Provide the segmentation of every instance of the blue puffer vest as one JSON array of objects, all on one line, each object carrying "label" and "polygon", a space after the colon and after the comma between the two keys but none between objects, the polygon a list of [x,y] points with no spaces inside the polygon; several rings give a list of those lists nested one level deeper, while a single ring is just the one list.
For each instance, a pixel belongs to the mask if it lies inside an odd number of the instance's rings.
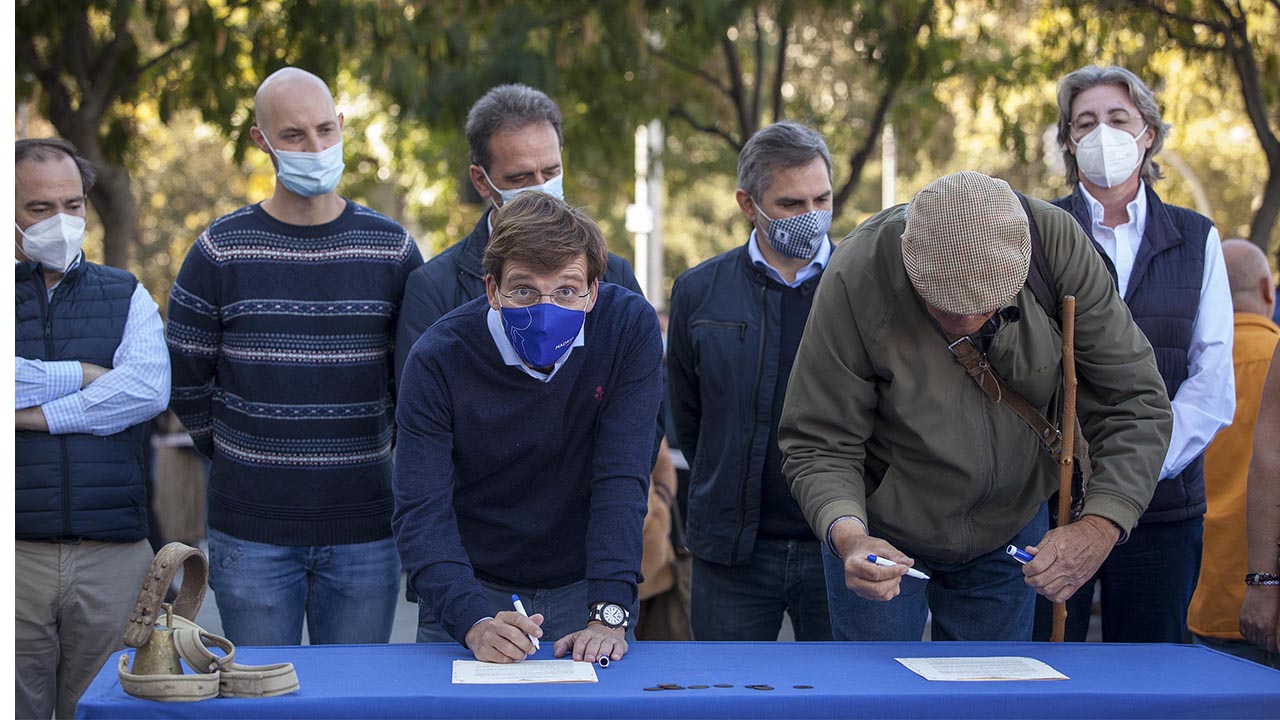
[{"label": "blue puffer vest", "polygon": [[[1135,321],[1151,344],[1169,396],[1173,398],[1188,374],[1188,353],[1203,284],[1206,240],[1213,222],[1192,210],[1164,204],[1147,184],[1146,197],[1148,208],[1145,230],[1124,299]],[[1178,476],[1161,480],[1140,523],[1172,522],[1203,515],[1206,507],[1202,456],[1197,456]],[[1071,213],[1092,239],[1092,222],[1087,202],[1078,186],[1074,194],[1052,202]],[[1116,276],[1114,265],[1095,240],[1095,244],[1114,280]]]},{"label": "blue puffer vest", "polygon": [[[148,536],[144,474],[143,425],[137,425],[106,438],[89,434],[54,435],[41,432],[17,432],[15,441],[16,539],[78,538],[108,541],[135,541]],[[42,272],[36,263],[25,262],[16,264],[15,355],[48,361],[83,361],[110,368],[123,334],[137,280],[126,271],[83,262],[66,274],[49,301]]]}]

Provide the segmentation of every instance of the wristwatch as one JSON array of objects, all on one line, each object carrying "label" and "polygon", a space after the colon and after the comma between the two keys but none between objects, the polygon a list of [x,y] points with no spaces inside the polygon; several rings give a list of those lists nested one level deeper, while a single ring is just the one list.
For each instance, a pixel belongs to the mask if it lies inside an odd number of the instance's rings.
[{"label": "wristwatch", "polygon": [[595,621],[599,622],[610,628],[626,628],[629,620],[629,611],[616,603],[602,602],[591,605],[588,622]]}]

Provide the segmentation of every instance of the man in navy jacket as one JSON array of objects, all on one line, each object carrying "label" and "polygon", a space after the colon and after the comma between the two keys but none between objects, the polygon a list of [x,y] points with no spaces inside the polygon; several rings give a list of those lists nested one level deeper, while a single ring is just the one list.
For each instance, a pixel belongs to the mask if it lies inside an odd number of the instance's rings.
[{"label": "man in navy jacket", "polygon": [[[470,108],[464,129],[470,149],[469,179],[478,195],[492,204],[481,216],[472,232],[413,272],[407,281],[397,326],[395,368],[398,379],[411,347],[428,327],[450,311],[485,294],[482,255],[490,239],[493,224],[504,203],[524,191],[539,190],[563,199],[564,168],[561,157],[563,142],[560,111],[554,102],[543,92],[519,83],[493,87]],[[628,261],[610,253],[602,281],[619,284],[639,294],[641,291]]]},{"label": "man in navy jacket", "polygon": [[[509,201],[498,215],[484,257],[486,295],[443,316],[414,345],[404,365],[397,415],[393,526],[402,562],[420,599],[419,641],[458,641],[483,661],[514,662],[534,652],[539,639],[554,640],[557,657],[572,651],[574,659],[621,658],[634,634],[642,534],[654,440],[654,421],[662,394],[660,333],[655,312],[639,294],[600,280],[608,256],[602,233],[589,217],[548,194],[531,191]],[[532,615],[512,611],[513,595]]]},{"label": "man in navy jacket", "polygon": [[88,191],[94,180],[93,169],[66,140],[26,139],[15,146],[16,233],[15,374],[15,574],[16,716],[27,718],[71,717],[80,697],[112,651],[122,647],[122,633],[152,556],[148,536],[144,425],[169,403],[170,369],[158,307],[144,287],[127,271],[88,262],[82,252]]},{"label": "man in navy jacket", "polygon": [[785,121],[762,129],[747,142],[739,157],[737,202],[753,229],[745,244],[683,273],[673,287],[669,333],[669,370],[672,408],[678,444],[691,461],[687,540],[693,555],[691,622],[696,640],[776,640],[784,611],[790,616],[797,640],[831,640],[821,548],[783,477],[777,431],[788,380],[815,291],[833,246],[827,235],[831,220],[831,161],[825,142],[815,130]]}]

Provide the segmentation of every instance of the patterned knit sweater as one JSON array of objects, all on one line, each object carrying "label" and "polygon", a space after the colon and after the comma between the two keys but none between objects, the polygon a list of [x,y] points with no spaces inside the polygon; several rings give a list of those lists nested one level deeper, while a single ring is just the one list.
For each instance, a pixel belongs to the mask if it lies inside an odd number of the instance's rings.
[{"label": "patterned knit sweater", "polygon": [[212,460],[208,494],[208,525],[230,535],[252,541],[292,546],[368,542],[389,537],[392,502],[390,487],[395,395],[390,371],[397,315],[407,275],[424,262],[410,235],[395,221],[348,200],[340,217],[318,226],[293,226],[274,219],[258,205],[248,206],[214,221],[188,253],[170,295],[167,335],[173,371],[172,408],[187,428],[198,450]]}]

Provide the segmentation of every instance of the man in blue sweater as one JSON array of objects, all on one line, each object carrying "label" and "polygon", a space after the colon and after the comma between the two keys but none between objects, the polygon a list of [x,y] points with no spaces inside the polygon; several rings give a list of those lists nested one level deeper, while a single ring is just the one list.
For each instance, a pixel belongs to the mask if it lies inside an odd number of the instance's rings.
[{"label": "man in blue sweater", "polygon": [[[662,393],[660,335],[655,312],[640,295],[600,280],[608,258],[604,237],[589,216],[542,192],[529,192],[509,200],[497,217],[483,260],[487,294],[445,315],[425,332],[409,353],[401,379],[394,483],[396,506],[393,524],[401,559],[420,598],[419,641],[460,641],[481,661],[514,662],[535,651],[535,638],[554,640],[557,657],[572,651],[574,659],[621,658],[633,633],[648,481],[654,442],[653,425]],[[518,595],[532,616],[512,612],[512,595]]]},{"label": "man in blue sweater", "polygon": [[324,82],[306,71],[285,67],[265,80],[255,97],[254,143],[272,158],[278,180],[272,197],[215,220],[193,245],[174,284],[170,298],[168,339],[173,368],[173,406],[200,452],[212,459],[208,493],[210,578],[227,636],[239,645],[298,645],[305,616],[311,644],[388,642],[401,574],[391,531],[391,451],[394,429],[394,394],[391,373],[393,331],[406,277],[423,262],[413,240],[397,222],[339,196],[335,189],[343,171],[342,119]]}]

